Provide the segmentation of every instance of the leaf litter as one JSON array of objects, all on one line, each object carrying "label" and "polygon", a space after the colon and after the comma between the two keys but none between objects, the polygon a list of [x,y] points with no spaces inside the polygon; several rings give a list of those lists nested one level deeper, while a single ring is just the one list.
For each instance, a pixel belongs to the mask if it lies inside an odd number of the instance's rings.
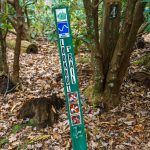
[{"label": "leaf litter", "polygon": [[[60,111],[60,115],[58,123],[53,125],[53,127],[47,127],[42,129],[38,129],[31,124],[33,123],[27,123],[22,120],[18,120],[16,117],[17,112],[24,102],[32,98],[45,97],[50,95],[53,93],[57,93],[62,97],[64,97],[63,91],[63,85],[61,75],[61,71],[57,46],[53,43],[43,41],[39,43],[40,49],[38,54],[28,54],[22,53],[20,59],[20,69],[21,85],[22,89],[14,93],[8,94],[5,98],[1,94],[0,99],[0,146],[2,150],[24,149],[39,150],[71,150],[72,147],[70,135],[69,123],[67,119],[67,112],[65,107]],[[115,108],[105,113],[101,113],[100,109],[90,106],[86,103],[86,99],[82,93],[81,95],[83,104],[84,118],[89,150],[146,150],[150,149],[150,94],[150,90],[139,84],[131,82],[130,78],[130,74],[138,70],[143,70],[143,68],[133,64],[132,61],[140,57],[141,50],[135,50],[131,58],[131,63],[128,69],[128,74],[125,79],[121,89],[121,104]],[[90,58],[90,53],[85,53],[81,52],[76,56],[78,75],[81,94],[89,82],[92,74],[89,63],[88,61],[82,62],[85,57]],[[8,59],[10,70],[12,70],[13,50],[8,49]],[[14,134],[13,129],[16,129]],[[18,127],[22,125],[24,127]]]}]

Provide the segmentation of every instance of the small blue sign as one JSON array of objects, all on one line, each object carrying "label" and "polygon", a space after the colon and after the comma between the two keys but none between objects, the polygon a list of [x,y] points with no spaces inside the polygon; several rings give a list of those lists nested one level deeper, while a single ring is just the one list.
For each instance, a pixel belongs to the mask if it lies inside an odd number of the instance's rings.
[{"label": "small blue sign", "polygon": [[69,27],[68,22],[61,22],[57,24],[58,29],[59,37],[60,38],[70,37],[69,32]]}]

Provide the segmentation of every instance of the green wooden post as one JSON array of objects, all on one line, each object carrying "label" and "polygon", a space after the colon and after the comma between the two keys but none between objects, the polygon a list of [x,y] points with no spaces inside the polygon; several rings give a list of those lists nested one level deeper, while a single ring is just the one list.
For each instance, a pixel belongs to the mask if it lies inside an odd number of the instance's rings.
[{"label": "green wooden post", "polygon": [[147,2],[148,6],[145,8],[144,13],[147,17],[147,20],[145,20],[149,23],[148,24],[146,27],[145,32],[149,32],[150,30],[150,0],[143,0],[143,2]]},{"label": "green wooden post", "polygon": [[77,72],[76,67],[74,54],[74,50],[72,41],[72,37],[70,24],[70,20],[68,11],[68,7],[60,7],[62,6],[53,8],[55,19],[57,33],[58,39],[58,44],[60,56],[64,85],[64,89],[66,98],[66,105],[68,113],[68,117],[70,126],[72,142],[73,150],[87,150],[86,136],[85,133],[83,117],[82,109],[78,84]]}]

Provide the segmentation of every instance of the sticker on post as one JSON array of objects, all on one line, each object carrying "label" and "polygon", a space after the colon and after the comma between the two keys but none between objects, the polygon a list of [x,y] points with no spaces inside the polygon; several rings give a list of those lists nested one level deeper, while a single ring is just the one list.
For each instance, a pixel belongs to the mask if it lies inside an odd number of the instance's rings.
[{"label": "sticker on post", "polygon": [[117,17],[118,13],[118,5],[114,4],[110,5],[110,10],[109,15],[111,19],[113,19]]},{"label": "sticker on post", "polygon": [[77,125],[81,124],[81,118],[79,114],[78,115],[72,116],[71,117],[72,125],[75,126],[73,125]]},{"label": "sticker on post", "polygon": [[66,8],[62,8],[64,9],[56,9],[56,16],[57,22],[62,22],[67,21],[67,13]]},{"label": "sticker on post", "polygon": [[70,37],[69,31],[69,27],[68,22],[61,22],[57,24],[58,30],[59,38],[63,38]]},{"label": "sticker on post", "polygon": [[69,103],[73,103],[78,102],[78,93],[76,92],[72,92],[68,93],[68,95]]},{"label": "sticker on post", "polygon": [[77,104],[70,104],[70,110],[71,114],[79,113],[79,105]]}]

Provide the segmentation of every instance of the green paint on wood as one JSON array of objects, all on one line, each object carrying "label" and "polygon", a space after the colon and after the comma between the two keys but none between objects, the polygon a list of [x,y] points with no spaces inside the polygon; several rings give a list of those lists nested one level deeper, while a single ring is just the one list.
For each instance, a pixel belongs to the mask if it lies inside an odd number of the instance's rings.
[{"label": "green paint on wood", "polygon": [[56,7],[52,9],[54,10],[55,20],[58,38],[58,44],[60,56],[64,85],[64,89],[66,98],[66,105],[68,113],[68,117],[70,126],[73,149],[74,150],[87,150],[87,147],[86,138],[84,125],[83,116],[79,90],[78,83],[77,73],[75,61],[74,51],[72,39],[71,29],[70,24],[70,20],[69,16],[68,9],[67,7]]}]

